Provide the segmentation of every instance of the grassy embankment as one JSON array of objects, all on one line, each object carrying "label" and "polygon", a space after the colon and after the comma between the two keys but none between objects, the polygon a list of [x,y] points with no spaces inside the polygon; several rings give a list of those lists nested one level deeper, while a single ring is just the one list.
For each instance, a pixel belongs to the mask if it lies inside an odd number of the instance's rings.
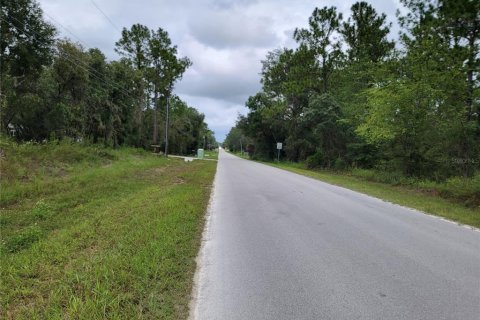
[{"label": "grassy embankment", "polygon": [[453,178],[443,183],[415,180],[370,170],[354,170],[339,172],[307,169],[303,163],[279,162],[261,162],[266,164],[326,182],[353,190],[397,204],[417,209],[424,212],[464,224],[480,228],[480,175],[478,174],[473,178]]},{"label": "grassy embankment", "polygon": [[93,146],[83,147],[66,143],[39,145],[17,145],[1,139],[1,219],[1,296],[0,319],[139,319],[173,319],[186,318],[195,265],[195,258],[199,247],[204,215],[216,166],[214,161],[195,161],[187,164],[181,160],[156,157],[141,150],[129,149],[111,150]]}]

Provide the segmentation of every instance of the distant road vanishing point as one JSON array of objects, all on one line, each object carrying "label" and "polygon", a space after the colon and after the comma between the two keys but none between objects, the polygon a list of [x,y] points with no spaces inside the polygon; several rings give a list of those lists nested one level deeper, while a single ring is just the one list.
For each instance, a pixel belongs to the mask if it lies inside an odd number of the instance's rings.
[{"label": "distant road vanishing point", "polygon": [[425,319],[480,319],[480,231],[472,229],[358,193],[265,165],[242,159],[221,151],[220,155],[211,207],[199,260],[191,318],[199,320],[230,319]]}]

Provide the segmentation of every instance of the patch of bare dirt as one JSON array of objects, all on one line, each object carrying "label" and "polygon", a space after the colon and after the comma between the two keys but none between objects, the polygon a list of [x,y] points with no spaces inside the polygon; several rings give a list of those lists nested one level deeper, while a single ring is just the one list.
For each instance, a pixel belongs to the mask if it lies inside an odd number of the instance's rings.
[{"label": "patch of bare dirt", "polygon": [[185,182],[186,181],[182,178],[177,176],[178,177],[175,177],[173,182],[178,185],[179,184],[184,184]]}]

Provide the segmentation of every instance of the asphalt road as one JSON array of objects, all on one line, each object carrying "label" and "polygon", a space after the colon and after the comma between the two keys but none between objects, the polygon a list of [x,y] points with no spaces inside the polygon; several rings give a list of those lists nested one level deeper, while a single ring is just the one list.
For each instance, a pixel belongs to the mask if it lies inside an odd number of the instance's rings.
[{"label": "asphalt road", "polygon": [[204,320],[266,319],[480,319],[480,232],[412,210],[292,173],[235,157],[222,151],[219,160],[212,203],[200,255],[191,318]]}]

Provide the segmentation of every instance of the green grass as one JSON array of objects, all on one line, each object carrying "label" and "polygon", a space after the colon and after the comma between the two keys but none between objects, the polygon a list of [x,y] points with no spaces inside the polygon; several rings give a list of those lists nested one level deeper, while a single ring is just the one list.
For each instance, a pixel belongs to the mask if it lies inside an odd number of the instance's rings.
[{"label": "green grass", "polygon": [[[438,216],[464,224],[480,228],[480,208],[477,204],[466,206],[465,203],[469,204],[472,202],[461,202],[466,191],[467,184],[459,178],[453,179],[447,183],[434,185],[430,182],[420,182],[413,186],[397,185],[373,181],[369,181],[365,174],[355,176],[347,172],[342,173],[322,170],[312,170],[306,169],[304,163],[279,162],[265,162],[259,161],[265,164],[289,171],[353,190],[397,204],[417,209],[426,213]],[[468,200],[474,199],[478,199],[479,194],[475,190],[468,193]],[[477,183],[475,186],[469,186],[469,189],[479,188]],[[247,159],[249,157],[244,155],[243,158]],[[456,190],[459,195],[454,195]],[[443,194],[446,198],[439,196]],[[241,154],[234,153],[238,156]]]},{"label": "green grass", "polygon": [[205,154],[204,155],[205,159],[213,159],[218,160],[218,153],[219,155],[218,149],[216,150],[205,150]]},{"label": "green grass", "polygon": [[1,210],[1,296],[0,319],[179,319],[188,317],[188,306],[195,267],[195,259],[199,246],[205,213],[216,164],[210,161],[197,161],[186,163],[180,160],[155,157],[146,152],[132,149],[110,150],[97,147],[79,147],[74,145],[18,146],[2,140],[2,195],[0,200]]},{"label": "green grass", "polygon": [[446,199],[463,205],[467,207],[480,209],[480,171],[472,177],[452,177],[444,181],[440,182],[411,177],[407,177],[397,172],[390,172],[372,169],[357,169],[348,170],[342,173],[364,180],[402,186],[422,192],[439,196]]}]

